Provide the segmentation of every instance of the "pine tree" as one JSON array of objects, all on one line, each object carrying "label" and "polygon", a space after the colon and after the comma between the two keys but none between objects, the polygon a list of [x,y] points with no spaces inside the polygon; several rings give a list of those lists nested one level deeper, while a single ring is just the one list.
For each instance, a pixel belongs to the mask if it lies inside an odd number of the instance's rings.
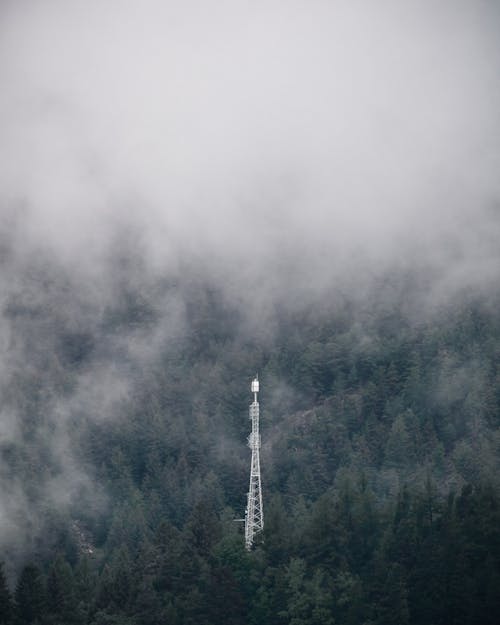
[{"label": "pine tree", "polygon": [[286,577],[287,588],[286,592],[287,598],[286,610],[282,614],[290,625],[309,625],[312,608],[312,599],[307,592],[305,579],[306,573],[306,564],[304,560],[300,558],[292,558],[286,569]]},{"label": "pine tree", "polygon": [[34,565],[28,564],[22,570],[17,583],[15,591],[15,608],[18,625],[30,625],[42,619],[44,612],[46,602],[45,597],[45,591],[40,570]]},{"label": "pine tree", "polygon": [[408,592],[402,569],[398,564],[393,564],[389,569],[382,594],[377,609],[377,623],[381,625],[409,625]]},{"label": "pine tree", "polygon": [[47,575],[46,594],[47,601],[46,606],[49,619],[53,625],[59,624],[64,625],[69,625],[75,622],[76,618],[76,600],[73,573],[68,563],[59,554],[52,564]]},{"label": "pine tree", "polygon": [[407,467],[409,463],[413,460],[412,446],[410,438],[403,415],[399,415],[394,421],[391,428],[385,449],[385,466],[399,468]]},{"label": "pine tree", "polygon": [[187,521],[185,529],[189,537],[191,546],[203,557],[207,556],[214,545],[220,537],[220,524],[214,509],[210,501],[202,500],[196,504]]},{"label": "pine tree", "polygon": [[97,584],[97,575],[92,569],[89,557],[85,555],[80,560],[76,567],[74,576],[75,580],[75,592],[76,600],[79,606],[80,611],[88,614],[95,601],[96,588]]},{"label": "pine tree", "polygon": [[0,625],[9,625],[12,623],[13,615],[13,606],[12,597],[8,587],[3,568],[3,563],[0,561]]}]

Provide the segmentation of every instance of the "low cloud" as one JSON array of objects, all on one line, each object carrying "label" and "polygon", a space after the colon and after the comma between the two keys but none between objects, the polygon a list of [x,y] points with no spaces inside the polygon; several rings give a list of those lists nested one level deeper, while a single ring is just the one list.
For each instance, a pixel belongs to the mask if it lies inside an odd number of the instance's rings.
[{"label": "low cloud", "polygon": [[75,270],[97,272],[119,231],[132,230],[149,264],[164,271],[186,257],[201,259],[217,272],[242,276],[252,282],[292,273],[298,286],[341,278],[356,259],[369,268],[428,261],[460,274],[459,279],[473,281],[497,252],[481,244],[489,226],[498,222],[500,134],[499,101],[498,9],[492,3],[442,2],[298,2],[197,2],[63,2],[4,2],[0,70],[4,92],[1,115],[2,204],[6,210],[22,211],[19,245],[48,247]]}]

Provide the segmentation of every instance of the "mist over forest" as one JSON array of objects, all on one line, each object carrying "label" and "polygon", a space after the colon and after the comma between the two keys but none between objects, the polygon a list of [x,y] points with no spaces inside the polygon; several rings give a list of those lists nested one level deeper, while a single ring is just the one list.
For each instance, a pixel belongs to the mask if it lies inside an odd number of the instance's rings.
[{"label": "mist over forest", "polygon": [[[0,7],[0,466],[0,625],[73,625],[244,624],[289,625],[493,624],[500,605],[500,90],[499,5],[493,1],[369,1],[120,0],[3,0]],[[248,406],[251,380],[257,371],[260,379],[264,529],[252,551],[246,552],[240,518],[244,515],[250,465]]]}]

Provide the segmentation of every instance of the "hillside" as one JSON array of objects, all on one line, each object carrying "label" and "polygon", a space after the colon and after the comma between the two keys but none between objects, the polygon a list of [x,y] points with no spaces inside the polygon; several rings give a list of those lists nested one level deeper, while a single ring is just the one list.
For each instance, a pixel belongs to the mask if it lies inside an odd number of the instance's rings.
[{"label": "hillside", "polygon": [[[419,294],[414,290],[415,309],[404,309],[409,275],[393,275],[380,287],[351,300],[339,296],[280,311],[254,325],[220,288],[198,272],[156,281],[139,271],[124,273],[107,302],[90,298],[53,266],[25,267],[4,304],[10,331],[8,375],[4,378],[3,413],[16,415],[16,426],[4,431],[2,442],[2,486],[9,495],[9,507],[4,511],[3,558],[19,606],[28,605],[51,623],[278,623],[421,623],[492,622],[498,600],[499,564],[500,330],[497,293],[475,295],[417,313]],[[234,522],[244,511],[249,466],[248,433],[249,380],[256,370],[261,380],[265,529],[262,544],[249,555],[244,550],[240,525]]]},{"label": "hillside", "polygon": [[[356,0],[0,0],[0,600],[0,625],[497,625],[500,606],[500,2],[490,0]],[[247,552],[242,519],[252,517],[247,495],[251,462],[249,409],[251,382],[258,373],[264,526]]]}]

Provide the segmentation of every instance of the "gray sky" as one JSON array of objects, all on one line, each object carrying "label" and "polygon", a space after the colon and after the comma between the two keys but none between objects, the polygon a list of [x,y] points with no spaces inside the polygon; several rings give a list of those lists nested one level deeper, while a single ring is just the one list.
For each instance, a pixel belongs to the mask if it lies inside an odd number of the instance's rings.
[{"label": "gray sky", "polygon": [[3,0],[0,19],[0,188],[2,213],[17,213],[19,248],[46,245],[72,266],[97,269],[118,231],[128,227],[141,241],[153,266],[161,269],[192,253],[219,266],[232,265],[238,275],[258,277],[285,265],[297,272],[297,280],[327,282],[360,256],[368,261],[368,267],[412,264],[416,258],[460,268],[458,280],[499,271],[496,241],[500,187],[500,101],[499,12],[497,2],[455,0],[393,1],[161,0]]}]

